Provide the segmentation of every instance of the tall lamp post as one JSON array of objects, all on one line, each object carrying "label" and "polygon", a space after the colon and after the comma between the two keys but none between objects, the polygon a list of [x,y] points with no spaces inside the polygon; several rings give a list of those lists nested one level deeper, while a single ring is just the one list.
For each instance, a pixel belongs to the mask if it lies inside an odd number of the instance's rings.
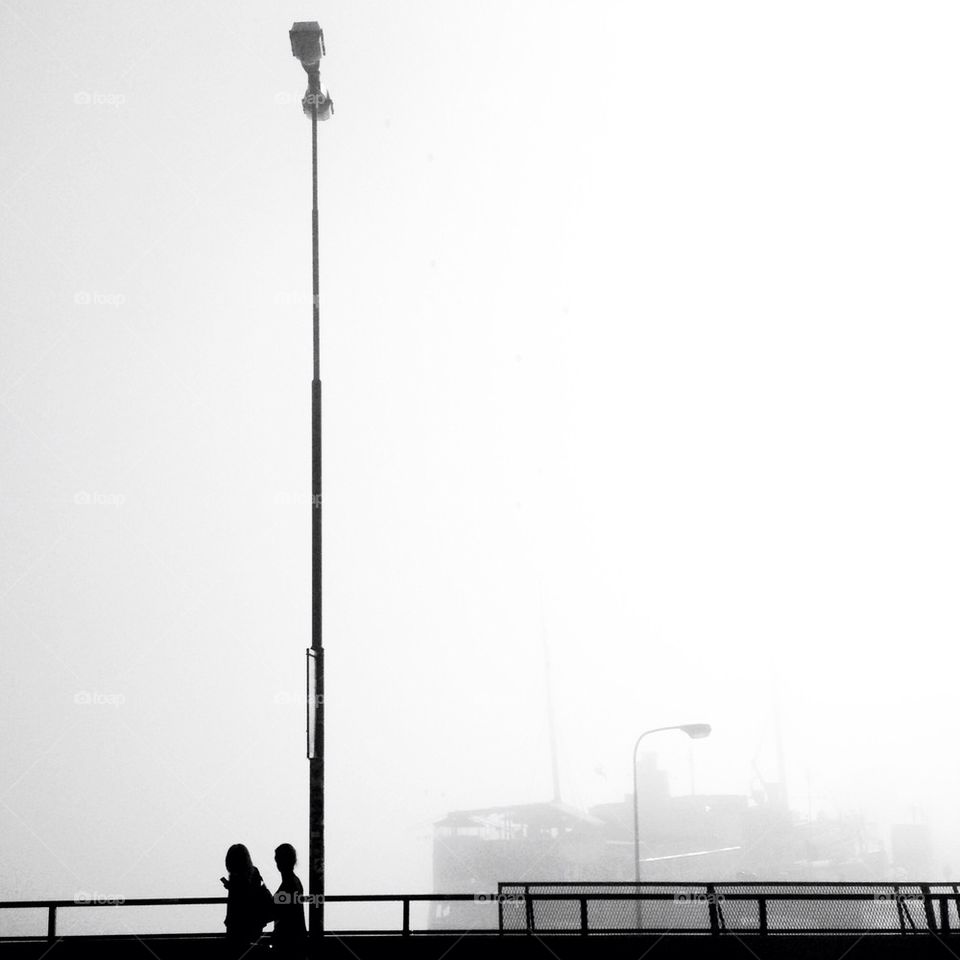
[{"label": "tall lamp post", "polygon": [[709,724],[703,723],[690,724],[661,727],[648,730],[642,733],[635,742],[632,755],[633,785],[634,844],[635,882],[640,883],[639,813],[638,792],[637,761],[639,745],[643,739],[649,735],[660,732],[676,730],[684,731],[691,739],[701,739],[709,736],[712,728]]},{"label": "tall lamp post", "polygon": [[324,666],[322,636],[322,509],[321,400],[319,322],[318,170],[317,121],[329,119],[333,112],[333,103],[320,83],[319,62],[325,52],[322,30],[317,22],[294,22],[289,34],[293,56],[299,60],[307,74],[308,88],[302,102],[304,112],[311,119],[312,142],[312,230],[313,336],[312,423],[312,491],[311,504],[312,526],[312,628],[311,645],[307,652],[307,752],[309,763],[309,859],[308,876],[311,955],[317,954],[324,927],[324,700]]}]

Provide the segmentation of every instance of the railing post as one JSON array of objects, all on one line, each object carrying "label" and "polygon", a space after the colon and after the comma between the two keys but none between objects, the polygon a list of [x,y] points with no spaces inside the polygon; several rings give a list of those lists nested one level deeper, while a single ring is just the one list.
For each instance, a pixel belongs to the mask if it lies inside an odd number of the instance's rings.
[{"label": "railing post", "polygon": [[588,932],[588,906],[586,897],[581,897],[579,901],[580,909],[580,931],[582,935],[586,936]]},{"label": "railing post", "polygon": [[498,928],[501,935],[504,929],[503,904],[503,896],[501,892],[501,885],[498,884],[497,902],[498,914]]},{"label": "railing post", "polygon": [[924,913],[928,929],[932,932],[937,931],[936,923],[929,885],[921,884],[920,887],[923,899]]},{"label": "railing post", "polygon": [[766,935],[768,931],[767,910],[767,903],[766,898],[761,896],[758,900],[759,933],[762,935]]},{"label": "railing post", "polygon": [[720,931],[719,922],[718,909],[716,900],[715,887],[711,884],[707,884],[706,890],[708,901],[708,907],[711,935],[719,935]]},{"label": "railing post", "polygon": [[410,936],[410,903],[409,898],[404,897],[402,901],[402,936]]},{"label": "railing post", "polygon": [[946,935],[950,934],[949,906],[949,902],[946,896],[940,896],[939,901],[940,927],[941,934]]},{"label": "railing post", "polygon": [[528,884],[524,889],[526,920],[526,933],[531,934],[534,929],[534,914],[533,905],[530,894],[530,888]]},{"label": "railing post", "polygon": [[48,940],[54,940],[56,937],[56,904],[49,904],[48,909],[47,936]]}]

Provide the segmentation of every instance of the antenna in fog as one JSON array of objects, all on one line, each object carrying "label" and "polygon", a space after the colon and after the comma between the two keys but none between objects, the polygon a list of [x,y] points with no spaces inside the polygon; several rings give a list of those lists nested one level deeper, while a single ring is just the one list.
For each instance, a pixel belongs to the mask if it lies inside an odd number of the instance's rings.
[{"label": "antenna in fog", "polygon": [[540,594],[540,614],[541,636],[544,660],[544,672],[545,676],[549,739],[551,758],[551,764],[553,795],[553,803],[561,803],[561,796],[558,755],[557,748],[556,726],[553,697],[551,671],[542,591],[541,587]]}]

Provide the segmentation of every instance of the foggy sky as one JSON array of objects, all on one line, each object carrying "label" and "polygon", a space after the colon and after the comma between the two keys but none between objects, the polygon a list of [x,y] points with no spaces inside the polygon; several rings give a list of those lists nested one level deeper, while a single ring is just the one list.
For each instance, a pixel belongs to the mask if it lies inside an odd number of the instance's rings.
[{"label": "foggy sky", "polygon": [[[0,759],[0,897],[72,897],[80,889],[132,896],[217,896],[225,847],[241,840],[271,878],[273,846],[287,840],[306,852],[304,650],[309,643],[310,152],[301,73],[286,36],[293,20],[319,19],[327,37],[323,71],[337,114],[319,129],[328,775],[328,893],[430,890],[430,824],[450,809],[548,799],[551,793],[540,614],[551,650],[564,800],[581,806],[621,798],[630,788],[630,745],[644,728],[707,720],[715,734],[694,746],[699,791],[747,793],[756,774],[776,779],[772,716],[778,690],[791,804],[800,815],[860,811],[883,834],[890,822],[925,818],[933,824],[939,874],[960,864],[954,751],[960,462],[957,439],[958,12],[948,3],[393,3],[255,4],[7,3],[0,5],[2,345],[0,353],[0,623],[3,633]],[[667,736],[652,742],[677,794],[689,790],[689,745]]]}]

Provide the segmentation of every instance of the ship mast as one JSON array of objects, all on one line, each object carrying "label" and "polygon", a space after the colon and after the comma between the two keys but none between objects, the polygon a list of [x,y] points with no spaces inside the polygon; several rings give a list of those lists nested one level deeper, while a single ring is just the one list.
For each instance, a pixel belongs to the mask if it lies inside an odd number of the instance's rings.
[{"label": "ship mast", "polygon": [[780,706],[780,692],[779,675],[775,668],[773,675],[773,717],[778,776],[780,783],[779,787],[780,799],[785,810],[789,808],[787,785],[786,763],[783,745]]},{"label": "ship mast", "polygon": [[546,690],[546,698],[551,765],[553,797],[553,802],[558,804],[562,802],[561,796],[555,715],[552,686],[552,679],[544,611],[542,592],[540,598],[540,614],[541,636],[544,664],[544,671]]}]

